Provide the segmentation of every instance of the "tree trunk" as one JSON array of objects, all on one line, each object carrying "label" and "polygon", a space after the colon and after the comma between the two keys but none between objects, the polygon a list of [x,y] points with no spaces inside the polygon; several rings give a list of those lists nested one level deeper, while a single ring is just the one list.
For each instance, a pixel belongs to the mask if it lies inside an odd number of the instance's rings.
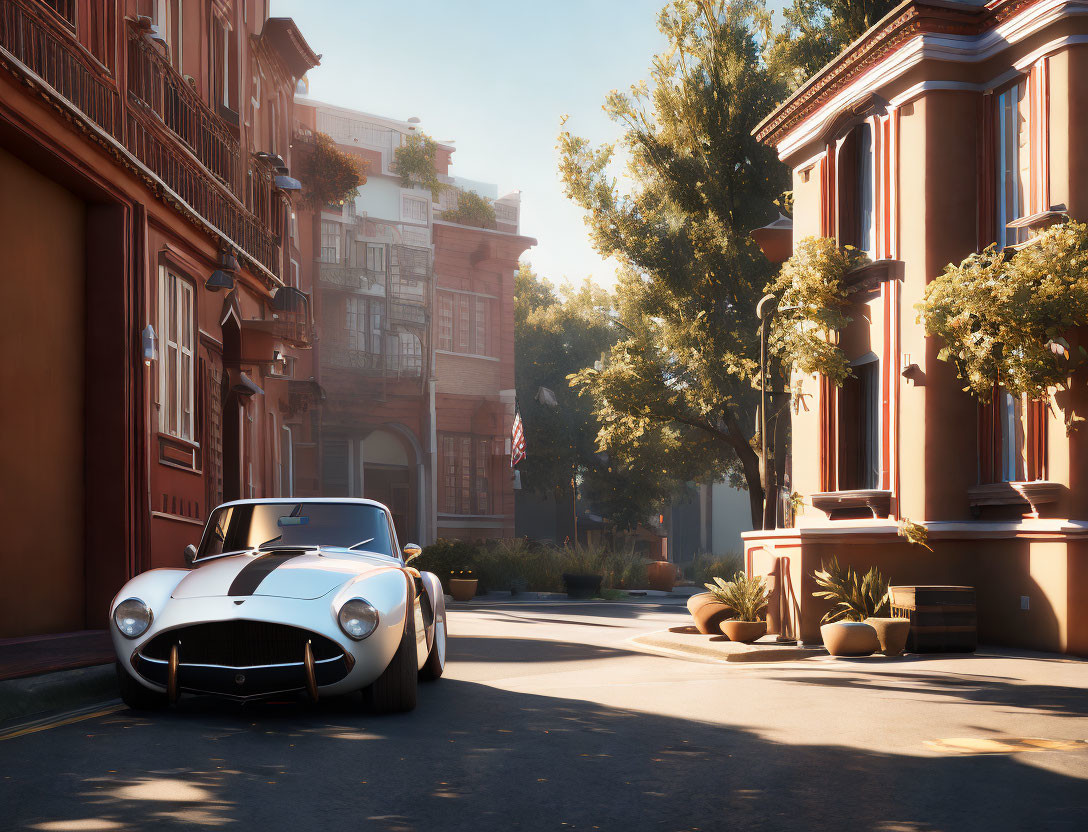
[{"label": "tree trunk", "polygon": [[749,493],[751,519],[753,529],[762,528],[764,495],[759,455],[752,447],[733,414],[727,414],[724,420],[730,440],[730,444],[741,463]]}]

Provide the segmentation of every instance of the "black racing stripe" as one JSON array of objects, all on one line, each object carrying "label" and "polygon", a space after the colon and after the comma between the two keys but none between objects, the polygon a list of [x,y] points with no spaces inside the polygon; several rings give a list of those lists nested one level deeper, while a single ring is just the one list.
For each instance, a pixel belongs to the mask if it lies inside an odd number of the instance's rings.
[{"label": "black racing stripe", "polygon": [[227,596],[251,596],[267,576],[286,561],[307,553],[304,549],[293,549],[270,552],[257,558],[247,565],[238,573],[228,589]]}]

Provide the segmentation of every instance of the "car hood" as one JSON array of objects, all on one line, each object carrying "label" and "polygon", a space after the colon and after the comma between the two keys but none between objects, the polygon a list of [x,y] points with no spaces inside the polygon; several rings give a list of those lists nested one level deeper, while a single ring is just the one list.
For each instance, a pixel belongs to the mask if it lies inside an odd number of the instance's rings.
[{"label": "car hood", "polygon": [[172,598],[230,597],[267,596],[310,600],[322,597],[348,581],[374,571],[398,567],[397,561],[384,556],[335,550],[298,548],[254,551],[214,559],[194,569],[182,579],[172,593]]}]

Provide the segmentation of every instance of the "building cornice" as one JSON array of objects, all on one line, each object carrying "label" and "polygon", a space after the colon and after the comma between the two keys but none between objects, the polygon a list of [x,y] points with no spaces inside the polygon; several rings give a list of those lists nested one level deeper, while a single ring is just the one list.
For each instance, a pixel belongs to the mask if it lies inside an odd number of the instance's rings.
[{"label": "building cornice", "polygon": [[861,91],[871,92],[926,59],[953,62],[980,62],[1065,16],[1088,13],[1086,0],[999,0],[986,8],[931,0],[906,0],[817,73],[752,131],[757,140],[777,146],[782,157],[816,136],[837,113],[852,105]]}]

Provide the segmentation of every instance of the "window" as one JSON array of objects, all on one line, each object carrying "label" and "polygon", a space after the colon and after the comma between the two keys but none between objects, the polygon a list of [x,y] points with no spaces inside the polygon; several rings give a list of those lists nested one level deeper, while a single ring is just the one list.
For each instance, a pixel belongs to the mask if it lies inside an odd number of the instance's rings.
[{"label": "window", "polygon": [[459,435],[443,434],[440,441],[442,478],[440,500],[440,512],[451,514],[473,514],[484,515],[492,513],[490,481],[493,463],[491,453],[494,442],[490,439]]},{"label": "window", "polygon": [[842,490],[881,489],[880,431],[881,399],[879,361],[872,360],[853,366],[853,375],[845,380],[838,394],[839,465],[837,489]]},{"label": "window", "polygon": [[179,73],[183,73],[183,17],[182,0],[154,0],[152,11],[152,21],[156,27],[161,38],[167,45],[167,53],[172,64]]},{"label": "window", "polygon": [[838,182],[837,186],[838,224],[838,238],[841,245],[850,245],[873,255],[876,249],[875,238],[875,201],[873,133],[871,125],[866,121],[853,129],[841,143],[838,155]]},{"label": "window", "polygon": [[1008,229],[1007,224],[1028,214],[1026,197],[1030,186],[1029,107],[1026,81],[1022,80],[996,97],[996,176],[995,199],[996,217],[995,240],[999,247],[1018,244],[1027,240],[1027,229]]},{"label": "window", "polygon": [[438,346],[441,350],[453,351],[453,303],[454,297],[448,293],[439,293],[438,301],[439,309],[439,323]]},{"label": "window", "polygon": [[374,244],[368,243],[366,246],[366,268],[368,272],[385,274],[386,269],[386,249],[384,244]]},{"label": "window", "polygon": [[160,325],[160,345],[159,377],[160,391],[159,428],[161,432],[189,441],[195,441],[194,410],[194,291],[192,285],[165,267],[161,269],[159,301]]},{"label": "window", "polygon": [[491,333],[491,317],[492,299],[484,296],[439,290],[437,299],[438,307],[438,349],[468,354],[487,355],[492,354]]},{"label": "window", "polygon": [[321,224],[321,262],[332,264],[336,264],[340,262],[340,227],[339,223],[322,221]]},{"label": "window", "polygon": [[[239,73],[236,37],[229,25],[218,17],[214,17],[212,23],[212,49],[211,54],[213,87],[212,91],[213,103],[235,112],[238,110],[237,100],[238,96],[237,81]],[[259,108],[259,99],[255,99],[254,104]]]},{"label": "window", "polygon": [[346,345],[348,349],[377,354],[381,353],[382,320],[385,306],[382,301],[359,297],[348,297],[345,302],[345,315]]},{"label": "window", "polygon": [[980,444],[979,479],[981,483],[1030,481],[1046,479],[1046,403],[1015,396],[1000,388],[995,388],[990,403],[980,406],[979,440]]},{"label": "window", "polygon": [[410,221],[423,222],[427,222],[427,200],[404,196],[402,203],[402,210],[403,218]]}]

